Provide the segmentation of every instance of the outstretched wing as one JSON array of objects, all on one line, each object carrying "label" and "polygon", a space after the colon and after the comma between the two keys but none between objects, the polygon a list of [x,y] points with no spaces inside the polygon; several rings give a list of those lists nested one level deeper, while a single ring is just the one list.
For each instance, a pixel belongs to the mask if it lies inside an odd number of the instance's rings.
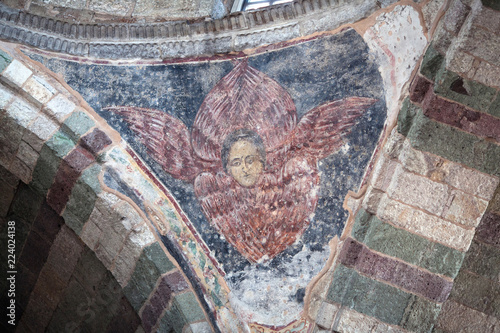
[{"label": "outstretched wing", "polygon": [[330,102],[321,105],[311,110],[303,116],[294,131],[290,134],[282,147],[277,151],[273,157],[277,163],[280,160],[286,160],[298,154],[298,153],[313,156],[318,160],[326,157],[336,151],[343,143],[343,137],[349,134],[357,118],[361,116],[367,108],[377,101],[376,99],[361,97],[350,97]]},{"label": "outstretched wing", "polygon": [[116,107],[108,107],[104,109],[123,116],[133,131],[138,135],[139,141],[147,147],[147,151],[162,167],[167,172],[176,178],[191,182],[202,170],[201,162],[196,159],[190,141],[190,133],[186,126],[178,119],[164,112],[152,109],[133,107],[118,106]]}]

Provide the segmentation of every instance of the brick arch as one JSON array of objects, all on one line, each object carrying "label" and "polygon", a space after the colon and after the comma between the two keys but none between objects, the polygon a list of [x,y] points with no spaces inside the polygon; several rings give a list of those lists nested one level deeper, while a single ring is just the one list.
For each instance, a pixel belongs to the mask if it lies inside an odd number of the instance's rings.
[{"label": "brick arch", "polygon": [[[181,332],[186,329],[196,332],[218,330],[211,308],[204,299],[200,300],[200,286],[194,288],[186,273],[193,272],[183,257],[173,257],[166,249],[149,216],[125,195],[106,186],[102,179],[104,172],[117,168],[108,155],[133,160],[120,144],[120,140],[79,97],[40,65],[28,60],[6,43],[0,46],[0,143],[0,169],[2,196],[0,216],[2,235],[6,235],[8,226],[15,223],[16,251],[16,281],[19,292],[15,321],[19,331],[78,331],[83,328],[100,332],[170,331]],[[4,301],[9,301],[3,292]]]}]

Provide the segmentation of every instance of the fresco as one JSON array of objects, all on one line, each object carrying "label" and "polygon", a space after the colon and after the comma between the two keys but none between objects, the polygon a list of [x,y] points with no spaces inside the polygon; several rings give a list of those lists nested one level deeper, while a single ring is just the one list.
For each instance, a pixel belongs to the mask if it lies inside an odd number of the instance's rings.
[{"label": "fresco", "polygon": [[[362,38],[352,29],[337,34],[326,36],[249,56],[220,58],[173,64],[86,64],[34,55],[29,55],[62,76],[110,125],[116,129],[172,194],[224,272],[226,281],[231,291],[231,302],[242,320],[277,326],[289,324],[291,318],[298,318],[302,310],[305,287],[322,268],[329,256],[328,242],[333,236],[341,234],[347,217],[342,205],[347,192],[358,190],[386,118],[383,84],[375,62]],[[120,177],[107,175],[104,179],[114,179],[107,184],[140,202],[139,196],[125,186],[116,187]]]},{"label": "fresco", "polygon": [[104,109],[122,115],[150,154],[166,172],[177,178],[193,184],[196,197],[208,222],[236,249],[250,262],[262,262],[270,260],[297,241],[309,224],[316,208],[320,183],[318,161],[338,150],[344,144],[342,137],[349,133],[357,118],[377,100],[371,98],[351,97],[323,104],[306,113],[297,125],[297,116],[292,98],[277,82],[242,61],[212,89],[205,99],[197,114],[191,131],[178,119],[162,111],[133,107],[109,107]]}]

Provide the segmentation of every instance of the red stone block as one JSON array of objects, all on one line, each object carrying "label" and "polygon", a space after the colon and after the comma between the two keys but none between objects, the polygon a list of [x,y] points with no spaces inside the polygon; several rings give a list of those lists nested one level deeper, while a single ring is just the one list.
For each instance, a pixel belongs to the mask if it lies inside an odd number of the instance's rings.
[{"label": "red stone block", "polygon": [[343,245],[339,256],[340,262],[344,265],[348,267],[355,267],[359,260],[361,253],[363,249],[363,245],[355,240],[351,238],[347,238]]},{"label": "red stone block", "polygon": [[447,299],[453,284],[437,275],[421,270],[402,261],[389,257],[384,256],[372,251],[367,247],[360,243],[348,237],[339,257],[342,264],[349,267],[352,267],[364,275],[374,279],[387,282],[436,302],[443,302]]},{"label": "red stone block", "polygon": [[95,128],[92,132],[88,134],[81,139],[81,146],[86,149],[90,151],[92,154],[96,155],[103,149],[108,146],[112,143],[111,139],[102,131],[97,128]]},{"label": "red stone block", "polygon": [[416,267],[410,266],[404,263],[399,262],[396,274],[391,282],[402,287],[403,288],[414,293],[419,294],[435,302],[444,302],[448,297],[453,285],[451,281],[448,281],[434,274],[420,270]]},{"label": "red stone block", "polygon": [[422,103],[426,95],[429,91],[433,92],[433,86],[432,82],[428,80],[421,76],[416,76],[415,80],[412,82],[410,90],[410,100],[413,102],[418,103]]},{"label": "red stone block", "polygon": [[95,161],[94,157],[89,151],[85,149],[80,146],[78,146],[68,154],[64,159],[68,165],[80,173],[88,166]]},{"label": "red stone block", "polygon": [[384,281],[393,281],[395,276],[399,262],[388,257],[385,257],[370,251],[366,246],[363,251],[362,258],[358,265],[358,270],[361,272],[365,272],[374,278]]},{"label": "red stone block", "polygon": [[54,242],[47,259],[47,265],[51,265],[56,271],[61,281],[67,282],[72,275],[76,265],[83,251],[84,245],[82,241],[78,237],[69,227],[63,226],[61,229]]},{"label": "red stone block", "polygon": [[47,264],[40,273],[39,277],[34,288],[33,293],[41,296],[44,300],[51,308],[55,309],[59,303],[63,295],[65,289],[67,285],[67,281],[61,280],[59,276],[58,269],[54,268]]},{"label": "red stone block", "polygon": [[69,198],[72,189],[78,178],[80,173],[69,165],[65,160],[63,160],[57,172],[54,182],[49,190],[47,198],[47,202],[49,206],[53,208],[57,214],[61,214]]},{"label": "red stone block", "polygon": [[437,96],[430,91],[426,96],[422,103],[422,107],[425,115],[432,119],[452,126],[481,137],[488,137],[500,142],[500,119],[485,113],[475,111],[460,104],[448,101]]},{"label": "red stone block", "polygon": [[184,290],[188,288],[189,286],[182,275],[179,271],[172,273],[165,276],[164,279],[169,287],[172,291],[172,292],[177,293]]},{"label": "red stone block", "polygon": [[475,238],[486,243],[500,248],[500,215],[491,212],[487,212],[484,216],[477,229],[476,230]]},{"label": "red stone block", "polygon": [[150,305],[151,303],[153,313],[159,318],[164,309],[168,306],[170,299],[171,299],[172,291],[169,286],[167,280],[167,276],[162,278],[162,279],[158,287],[154,293],[150,300]]},{"label": "red stone block", "polygon": [[42,237],[49,242],[52,243],[64,222],[63,218],[58,215],[45,201],[42,205],[38,215],[34,222],[33,227],[38,233]]},{"label": "red stone block", "polygon": [[144,329],[145,332],[148,333],[152,331],[152,329],[155,325],[158,319],[158,317],[154,315],[152,308],[152,307],[149,303],[144,309],[141,316],[142,321],[142,325]]}]

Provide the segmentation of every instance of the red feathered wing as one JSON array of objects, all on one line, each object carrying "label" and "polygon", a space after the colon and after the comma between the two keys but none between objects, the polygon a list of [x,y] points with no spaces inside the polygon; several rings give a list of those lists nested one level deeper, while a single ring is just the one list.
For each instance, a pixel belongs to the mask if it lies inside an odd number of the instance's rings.
[{"label": "red feathered wing", "polygon": [[275,150],[269,153],[268,158],[270,163],[270,167],[277,167],[284,161],[297,156],[310,156],[318,160],[322,159],[336,152],[344,143],[343,138],[350,133],[357,119],[373,104],[377,101],[376,99],[361,97],[350,97],[325,103],[311,110],[305,114],[295,128],[284,141],[282,146]]},{"label": "red feathered wing", "polygon": [[277,82],[258,70],[248,65],[245,60],[236,65],[232,71],[221,79],[205,98],[198,112],[192,127],[192,143],[195,153],[204,160],[215,161],[220,160],[221,149],[225,138],[233,131],[243,128],[249,129],[257,133],[262,139],[266,150],[272,150],[281,145],[286,137],[296,127],[296,111],[294,103],[288,92]]},{"label": "red feathered wing", "polygon": [[122,115],[129,125],[130,128],[136,133],[139,140],[147,149],[148,154],[156,160],[166,172],[179,179],[192,182],[197,175],[202,171],[203,167],[202,162],[195,157],[191,144],[189,131],[185,125],[178,119],[164,112],[157,110],[144,108],[119,106],[117,107],[109,107],[105,109],[113,112]]}]

